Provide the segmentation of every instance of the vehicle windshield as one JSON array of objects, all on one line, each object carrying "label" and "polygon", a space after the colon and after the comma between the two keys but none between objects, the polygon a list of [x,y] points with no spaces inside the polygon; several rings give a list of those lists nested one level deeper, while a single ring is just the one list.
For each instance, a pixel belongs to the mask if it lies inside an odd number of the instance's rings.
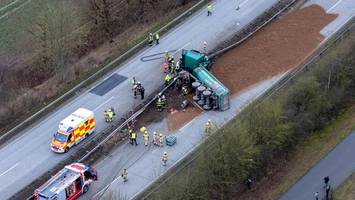
[{"label": "vehicle windshield", "polygon": [[67,135],[62,134],[58,132],[54,135],[55,140],[59,141],[59,142],[63,143],[67,142]]}]

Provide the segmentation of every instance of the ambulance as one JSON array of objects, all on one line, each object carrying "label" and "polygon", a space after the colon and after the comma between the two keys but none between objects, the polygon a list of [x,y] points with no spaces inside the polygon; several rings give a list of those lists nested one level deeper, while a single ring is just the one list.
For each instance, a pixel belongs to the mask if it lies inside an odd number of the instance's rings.
[{"label": "ambulance", "polygon": [[51,142],[51,150],[57,153],[64,153],[68,151],[72,146],[77,144],[83,140],[95,130],[95,123],[94,114],[92,111],[82,108],[77,109],[77,110],[60,122],[58,131],[54,135],[54,137]]},{"label": "ambulance", "polygon": [[81,163],[74,163],[66,166],[49,180],[40,187],[34,191],[34,200],[73,200],[78,199],[81,195],[85,193],[89,190],[89,186],[95,181],[97,180],[97,172],[92,168]]}]

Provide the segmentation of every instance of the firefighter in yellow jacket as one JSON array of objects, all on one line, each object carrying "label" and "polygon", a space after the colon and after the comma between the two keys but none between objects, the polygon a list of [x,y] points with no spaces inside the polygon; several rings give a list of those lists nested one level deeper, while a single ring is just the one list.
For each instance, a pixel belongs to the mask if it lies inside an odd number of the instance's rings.
[{"label": "firefighter in yellow jacket", "polygon": [[144,145],[147,146],[148,146],[149,136],[148,131],[146,130],[143,135]]},{"label": "firefighter in yellow jacket", "polygon": [[212,133],[213,125],[211,120],[209,118],[207,122],[205,125],[205,130],[204,131],[206,135],[207,133],[207,135]]},{"label": "firefighter in yellow jacket", "polygon": [[211,3],[208,3],[207,8],[207,16],[213,15],[212,14],[212,7]]},{"label": "firefighter in yellow jacket", "polygon": [[168,156],[167,152],[164,152],[162,158],[162,165],[165,166],[166,166],[168,160]]}]

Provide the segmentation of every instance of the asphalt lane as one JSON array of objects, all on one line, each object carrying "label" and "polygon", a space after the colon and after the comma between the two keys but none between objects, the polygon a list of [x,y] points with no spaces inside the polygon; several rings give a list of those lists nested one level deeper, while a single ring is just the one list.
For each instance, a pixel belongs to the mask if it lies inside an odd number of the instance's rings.
[{"label": "asphalt lane", "polygon": [[306,200],[314,198],[314,193],[318,192],[320,196],[325,197],[325,191],[323,179],[326,175],[330,177],[330,183],[333,188],[336,188],[348,178],[355,170],[355,158],[354,154],[355,148],[355,132],[353,132],[341,143],[324,158],[315,166],[286,193],[282,196],[281,200]]},{"label": "asphalt lane", "polygon": [[[201,50],[203,41],[207,41],[208,45],[207,49],[212,49],[232,35],[273,5],[278,0],[245,0],[240,2],[240,11],[235,10],[236,4],[234,1],[224,0],[213,2],[213,15],[209,17],[206,16],[206,9],[196,13],[180,25],[161,38],[160,45],[145,49],[136,54],[134,57],[125,63],[117,70],[101,80],[81,94],[74,96],[72,100],[56,110],[41,121],[28,128],[21,133],[19,137],[6,144],[1,146],[0,153],[0,187],[1,199],[7,199],[42,174],[69,156],[78,149],[79,145],[70,150],[67,154],[62,155],[56,154],[50,151],[49,143],[53,135],[57,130],[59,122],[78,108],[83,107],[94,111],[96,119],[96,134],[105,129],[107,125],[104,121],[103,116],[103,111],[113,105],[119,116],[130,111],[139,104],[142,100],[132,98],[130,79],[134,76],[143,83],[146,89],[146,94],[148,95],[163,83],[163,73],[161,69],[162,60],[155,60],[148,62],[141,62],[141,57],[174,49],[178,50],[184,48]],[[126,80],[115,87],[102,96],[91,93],[90,90],[104,81],[114,73],[127,78]]]},{"label": "asphalt lane", "polygon": [[[153,146],[151,137],[148,147],[144,146],[141,134],[138,137],[138,146],[133,146],[127,142],[113,151],[105,158],[93,166],[98,171],[99,179],[91,187],[88,193],[79,199],[91,199],[95,200],[102,199],[116,199],[113,197],[123,197],[123,199],[130,199],[134,198],[168,170],[175,165],[182,159],[203,142],[206,137],[204,133],[204,125],[208,119],[211,119],[215,127],[220,127],[232,119],[246,106],[262,94],[285,74],[281,74],[270,79],[266,80],[231,98],[231,109],[222,112],[216,111],[204,112],[179,129],[173,132],[168,133],[177,135],[177,143],[171,147],[167,146],[161,147]],[[168,130],[166,119],[146,126],[150,134],[154,131],[166,134]],[[128,172],[128,182],[124,183],[120,174],[125,167]],[[163,152],[168,152],[168,158],[167,166],[162,166],[161,161]]]},{"label": "asphalt lane", "polygon": [[[314,199],[314,193],[319,191],[320,199],[324,197],[325,193],[323,178],[326,176],[330,177],[332,187],[335,188],[339,186],[349,176],[355,171],[355,158],[353,153],[355,150],[355,132],[350,135],[332,151],[315,166],[280,198],[280,200],[303,200]],[[322,30],[321,33],[327,38],[331,36],[335,32],[350,19],[355,16],[355,2],[352,0],[330,0],[326,1],[320,0],[311,0],[305,5],[317,4],[323,7],[327,13],[338,14],[338,17]]]}]

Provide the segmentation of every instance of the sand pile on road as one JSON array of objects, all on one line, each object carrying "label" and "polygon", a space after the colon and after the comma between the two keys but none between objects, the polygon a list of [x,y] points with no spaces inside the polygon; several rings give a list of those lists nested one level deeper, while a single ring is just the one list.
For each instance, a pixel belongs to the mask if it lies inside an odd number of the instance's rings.
[{"label": "sand pile on road", "polygon": [[170,131],[174,131],[182,127],[186,124],[192,120],[202,112],[201,110],[195,107],[190,106],[184,110],[180,109],[181,110],[177,110],[173,109],[168,115],[168,130]]},{"label": "sand pile on road", "polygon": [[298,10],[292,12],[275,21],[256,34],[242,45],[236,48],[231,50],[217,59],[213,68],[213,72],[219,80],[225,84],[230,90],[233,95],[244,89],[263,80],[291,69],[298,65],[315,50],[323,39],[319,31],[337,17],[335,15],[327,14],[323,8],[317,5],[313,5],[308,7]]}]

